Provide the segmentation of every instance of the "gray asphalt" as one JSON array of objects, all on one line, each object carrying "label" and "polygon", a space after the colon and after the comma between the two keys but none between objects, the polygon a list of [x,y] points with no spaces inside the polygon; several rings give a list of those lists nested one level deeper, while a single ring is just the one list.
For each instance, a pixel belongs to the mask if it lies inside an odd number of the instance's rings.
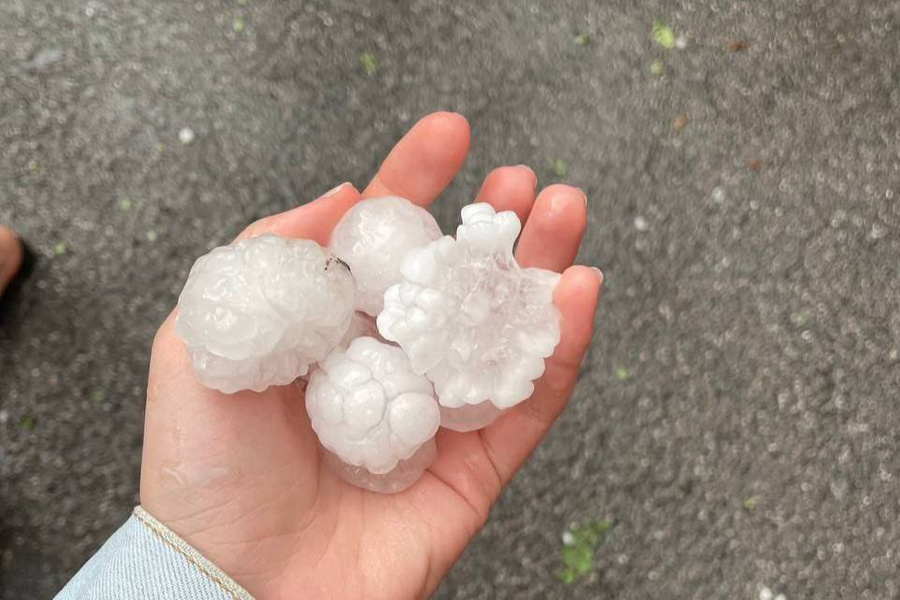
[{"label": "gray asphalt", "polygon": [[[429,1],[370,3],[281,0],[0,0],[0,221],[17,228],[38,255],[34,271],[0,316],[0,597],[49,598],[123,520],[137,500],[143,397],[152,332],[173,304],[193,258],[230,238],[249,221],[307,200],[345,179],[363,185],[392,144],[419,116],[440,108],[463,112],[473,125],[473,151],[463,171],[434,211],[446,228],[494,164],[534,164],[543,184],[566,178],[590,196],[590,223],[580,261],[602,267],[607,278],[597,333],[571,408],[492,512],[489,524],[448,577],[439,598],[760,598],[767,589],[789,598],[888,598],[900,595],[900,457],[897,452],[900,325],[900,2],[888,0],[512,2],[448,3]],[[597,547],[592,574],[568,587],[556,580],[562,533],[571,522],[604,518],[614,523]],[[664,49],[649,37],[655,19],[667,23],[687,47]],[[378,72],[368,75],[359,60],[368,51]],[[178,142],[183,126],[196,132],[193,144]]]}]

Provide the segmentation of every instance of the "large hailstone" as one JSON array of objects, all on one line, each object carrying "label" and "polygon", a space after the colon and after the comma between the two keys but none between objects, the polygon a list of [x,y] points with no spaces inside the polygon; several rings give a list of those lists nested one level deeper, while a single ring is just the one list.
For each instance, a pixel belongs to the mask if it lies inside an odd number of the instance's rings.
[{"label": "large hailstone", "polygon": [[338,456],[326,449],[323,449],[325,460],[333,471],[348,483],[367,490],[385,494],[397,493],[406,489],[418,481],[422,476],[424,472],[434,461],[437,455],[436,444],[432,438],[418,448],[413,455],[406,459],[400,460],[395,468],[384,474],[373,474],[364,467],[350,465],[341,460]]},{"label": "large hailstone", "polygon": [[384,292],[390,286],[401,281],[400,266],[401,260],[409,250],[422,246],[441,237],[440,228],[429,212],[405,199],[397,197],[382,197],[360,201],[346,213],[332,232],[329,246],[332,251],[349,265],[357,285],[357,309],[376,317],[382,308]]},{"label": "large hailstone", "polygon": [[402,350],[369,337],[361,337],[352,341],[346,351],[334,350],[311,375],[306,391],[306,407],[313,427],[322,445],[346,465],[338,469],[339,474],[356,485],[377,491],[397,491],[415,482],[429,465],[434,456],[432,440],[440,423],[439,409],[432,386],[426,378],[413,372]]},{"label": "large hailstone", "polygon": [[[560,337],[559,314],[552,302],[553,289],[560,275],[546,270],[519,267],[513,256],[513,244],[520,231],[520,223],[514,212],[497,212],[487,203],[476,203],[463,208],[456,239],[446,236],[407,254],[401,268],[404,281],[389,288],[385,294],[384,309],[377,318],[378,329],[384,338],[398,343],[409,357],[413,370],[426,375],[433,383],[442,408],[457,409],[479,405],[479,409],[467,408],[461,414],[462,420],[454,424],[451,412],[445,420],[448,426],[463,431],[482,426],[499,412],[527,399],[534,391],[533,381],[543,374],[545,358],[551,355]],[[489,401],[496,410],[482,404]]]},{"label": "large hailstone", "polygon": [[310,365],[324,358],[341,340],[350,325],[354,301],[354,282],[347,267],[318,244],[309,240],[286,239],[271,235],[264,235],[215,249],[195,261],[179,299],[175,331],[186,343],[197,378],[206,386],[229,394],[246,389],[261,391],[272,385],[285,385],[306,374]]},{"label": "large hailstone", "polygon": [[441,426],[447,429],[462,432],[474,431],[485,427],[490,424],[504,412],[495,406],[491,401],[487,400],[477,404],[466,404],[458,408],[440,407],[441,417]]}]

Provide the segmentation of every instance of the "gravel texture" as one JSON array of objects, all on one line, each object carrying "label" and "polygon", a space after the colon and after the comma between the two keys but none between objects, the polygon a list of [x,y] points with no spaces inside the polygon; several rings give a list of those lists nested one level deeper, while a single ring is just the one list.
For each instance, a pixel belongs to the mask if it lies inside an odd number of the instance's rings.
[{"label": "gravel texture", "polygon": [[[473,155],[433,212],[446,229],[493,164],[534,164],[543,184],[564,178],[582,186],[590,198],[590,220],[581,261],[602,267],[607,276],[597,335],[570,409],[494,510],[489,524],[446,580],[439,598],[760,598],[886,598],[900,595],[900,456],[897,452],[900,325],[900,2],[893,0],[685,0],[457,3],[430,1],[367,3],[284,0],[1,0],[0,25],[0,218],[27,238],[38,258],[31,276],[0,312],[0,597],[49,598],[124,519],[137,498],[144,390],[152,332],[173,305],[194,258],[229,239],[252,219],[293,206],[349,179],[362,187],[392,143],[421,115],[440,108],[463,112],[473,125]],[[597,547],[592,574],[568,587],[556,580],[562,533],[570,523],[593,518],[614,522]],[[676,46],[667,50],[649,35],[655,19],[671,26]]]}]

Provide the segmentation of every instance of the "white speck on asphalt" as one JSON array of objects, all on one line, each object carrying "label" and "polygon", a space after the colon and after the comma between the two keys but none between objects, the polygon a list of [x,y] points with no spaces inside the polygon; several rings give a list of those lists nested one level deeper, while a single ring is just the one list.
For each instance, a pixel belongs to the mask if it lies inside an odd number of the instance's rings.
[{"label": "white speck on asphalt", "polygon": [[771,589],[766,586],[762,586],[759,591],[759,600],[786,600],[786,596],[780,593],[776,595],[773,593]]},{"label": "white speck on asphalt", "polygon": [[714,202],[718,203],[722,203],[725,198],[725,190],[721,187],[717,187],[712,190],[712,198]]},{"label": "white speck on asphalt", "polygon": [[188,127],[183,127],[179,132],[179,139],[182,144],[187,145],[193,142],[195,138],[194,131]]},{"label": "white speck on asphalt", "polygon": [[646,220],[643,216],[637,216],[634,220],[634,225],[637,230],[643,232],[648,230],[649,226]]},{"label": "white speck on asphalt", "polygon": [[46,48],[40,50],[31,60],[26,63],[25,67],[32,69],[39,70],[56,62],[62,58],[62,51],[57,48]]}]

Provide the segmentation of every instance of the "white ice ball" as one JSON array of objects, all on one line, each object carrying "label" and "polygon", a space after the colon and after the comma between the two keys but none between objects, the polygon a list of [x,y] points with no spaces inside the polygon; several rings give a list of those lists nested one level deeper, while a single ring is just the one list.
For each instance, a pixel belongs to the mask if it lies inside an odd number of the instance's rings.
[{"label": "white ice ball", "polygon": [[402,461],[410,458],[435,435],[440,422],[439,410],[431,385],[426,378],[413,372],[404,351],[370,337],[361,337],[352,341],[346,351],[334,350],[311,375],[306,391],[306,407],[314,430],[322,445],[350,466],[363,468],[371,474],[380,475],[390,472]]},{"label": "white ice ball", "polygon": [[464,207],[456,238],[446,236],[407,253],[402,264],[403,281],[389,288],[384,296],[384,308],[377,318],[378,329],[385,339],[397,342],[409,357],[413,370],[426,376],[433,382],[441,405],[450,408],[479,404],[488,400],[502,411],[526,399],[533,393],[533,381],[544,373],[544,359],[552,354],[560,336],[559,313],[552,302],[553,290],[559,279],[559,274],[540,269],[519,267],[513,256],[513,245],[520,230],[520,222],[514,212],[497,212],[487,203],[478,203]]},{"label": "white ice ball", "polygon": [[357,309],[375,317],[382,309],[384,292],[390,286],[401,281],[400,266],[402,259],[409,250],[422,246],[440,237],[442,233],[437,223],[428,211],[402,198],[396,197],[382,197],[360,201],[346,213],[332,232],[329,246],[332,251],[349,265],[357,285]]},{"label": "white ice ball", "polygon": [[208,387],[229,393],[247,389],[261,391],[272,385],[284,385],[307,373],[309,365],[322,359],[338,344],[349,327],[354,305],[354,282],[347,267],[316,243],[308,240],[286,239],[271,235],[265,235],[215,249],[195,261],[179,299],[175,331],[186,343],[198,380]]},{"label": "white ice ball", "polygon": [[394,469],[383,474],[373,474],[364,467],[350,465],[344,462],[333,453],[325,449],[324,453],[326,461],[333,471],[346,481],[357,487],[376,492],[386,494],[398,493],[414,484],[420,479],[424,472],[436,460],[436,445],[433,438],[421,446],[409,458],[401,460]]}]

